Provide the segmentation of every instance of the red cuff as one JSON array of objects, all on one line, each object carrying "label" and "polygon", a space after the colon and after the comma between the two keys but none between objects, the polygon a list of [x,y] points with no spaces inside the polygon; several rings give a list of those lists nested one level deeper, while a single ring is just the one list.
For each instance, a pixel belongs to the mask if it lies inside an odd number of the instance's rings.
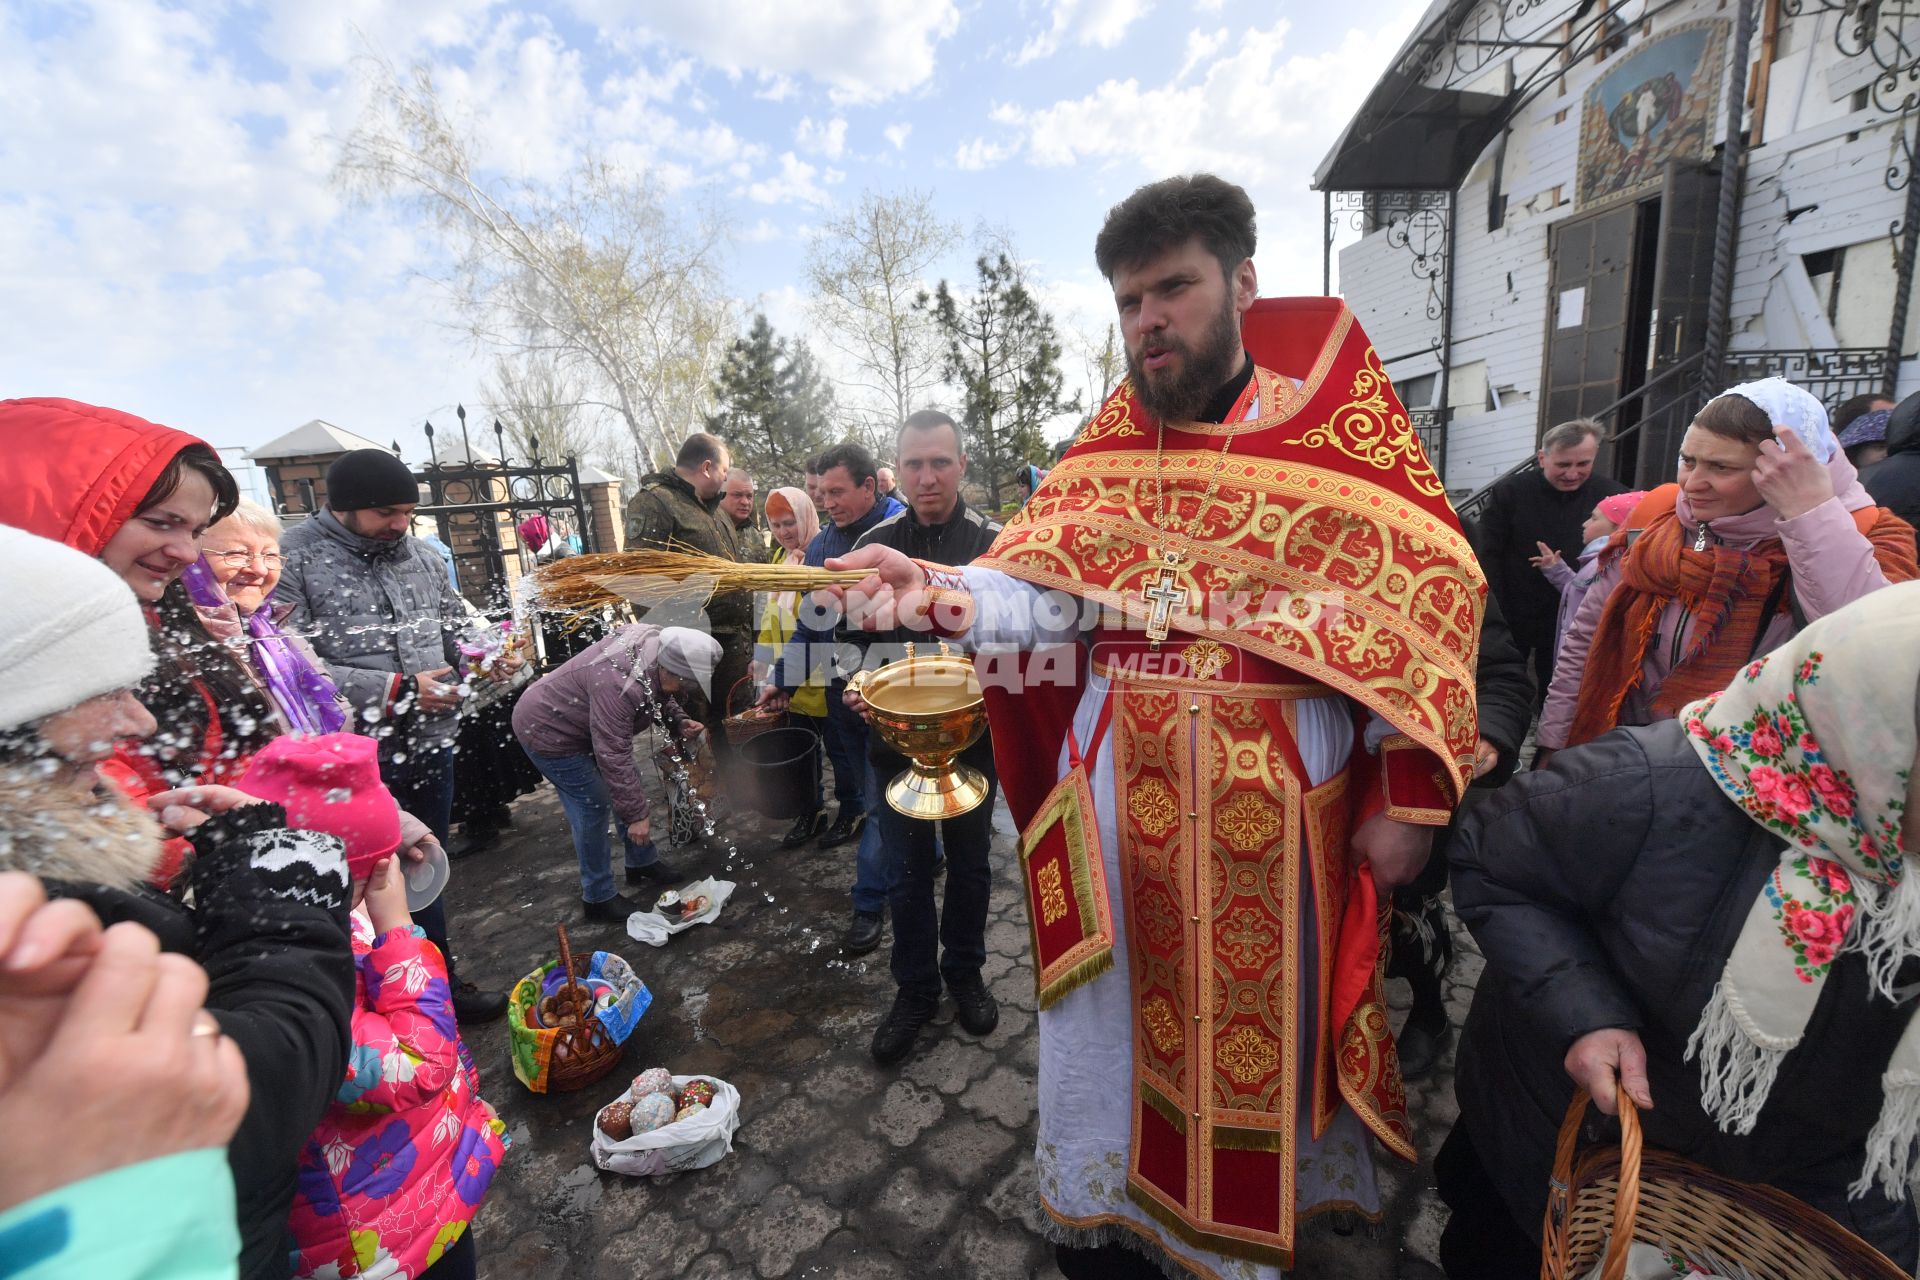
[{"label": "red cuff", "polygon": [[927,630],[936,638],[953,639],[963,635],[972,628],[975,615],[974,600],[964,587],[960,575],[950,568],[915,559],[915,563],[928,575],[928,586],[925,593]]},{"label": "red cuff", "polygon": [[1386,815],[1397,821],[1420,825],[1445,826],[1452,816],[1453,802],[1444,765],[1435,755],[1403,734],[1394,734],[1385,739],[1380,747],[1381,794]]}]

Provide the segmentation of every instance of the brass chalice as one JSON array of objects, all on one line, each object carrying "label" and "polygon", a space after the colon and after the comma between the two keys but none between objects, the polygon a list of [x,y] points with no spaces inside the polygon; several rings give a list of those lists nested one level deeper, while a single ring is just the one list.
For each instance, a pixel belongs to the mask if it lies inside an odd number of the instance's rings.
[{"label": "brass chalice", "polygon": [[907,645],[905,659],[874,671],[857,673],[852,683],[867,703],[871,726],[889,746],[907,756],[912,764],[885,787],[890,807],[909,817],[928,820],[960,816],[978,806],[988,795],[988,783],[981,771],[956,761],[957,755],[979,740],[987,725],[983,695],[971,660],[953,654],[943,642],[938,655],[914,656],[912,643]]}]

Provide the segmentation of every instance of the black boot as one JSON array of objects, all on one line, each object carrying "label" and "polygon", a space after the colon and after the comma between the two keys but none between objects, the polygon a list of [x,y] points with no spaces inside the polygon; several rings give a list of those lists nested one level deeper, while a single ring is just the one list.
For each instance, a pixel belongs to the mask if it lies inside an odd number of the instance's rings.
[{"label": "black boot", "polygon": [[796,848],[818,838],[826,830],[829,820],[826,810],[822,808],[799,818],[780,841],[780,847],[784,849]]},{"label": "black boot", "polygon": [[871,952],[879,946],[884,926],[884,913],[863,911],[856,909],[853,913],[841,947],[843,953],[849,955],[863,955]]},{"label": "black boot", "polygon": [[998,1019],[997,1003],[986,987],[977,969],[964,974],[950,975],[946,979],[946,989],[955,1001],[958,1020],[963,1029],[976,1036],[986,1036],[996,1028]]},{"label": "black boot", "polygon": [[1414,1000],[1405,1025],[1396,1042],[1403,1081],[1417,1081],[1431,1074],[1438,1066],[1451,1043],[1452,1031],[1438,978],[1422,975],[1423,980],[1412,980]]},{"label": "black boot", "polygon": [[628,917],[647,908],[629,898],[617,893],[611,898],[596,902],[583,902],[584,912],[587,920],[624,923]]},{"label": "black boot", "polygon": [[900,991],[896,996],[890,1011],[874,1034],[870,1048],[873,1058],[883,1065],[892,1065],[902,1060],[911,1052],[920,1031],[937,1010],[938,1001],[919,994]]}]

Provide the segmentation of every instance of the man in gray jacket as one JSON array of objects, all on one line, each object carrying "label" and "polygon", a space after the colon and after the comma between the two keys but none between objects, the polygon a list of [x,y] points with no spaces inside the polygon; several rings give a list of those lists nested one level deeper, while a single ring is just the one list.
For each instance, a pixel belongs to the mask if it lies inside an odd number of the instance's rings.
[{"label": "man in gray jacket", "polygon": [[[471,624],[466,605],[450,583],[442,558],[407,531],[420,491],[407,465],[385,450],[363,449],[344,454],[328,471],[325,509],[288,532],[282,542],[285,564],[274,600],[293,607],[284,625],[307,637],[357,714],[354,730],[380,739],[380,775],[400,806],[425,822],[444,846],[448,840],[454,785],[454,745],[459,723],[459,637]],[[443,896],[413,916],[446,958],[456,1014],[461,1022],[485,1021],[505,1014],[506,993],[480,990],[455,975]],[[515,656],[502,665],[518,667]]]}]

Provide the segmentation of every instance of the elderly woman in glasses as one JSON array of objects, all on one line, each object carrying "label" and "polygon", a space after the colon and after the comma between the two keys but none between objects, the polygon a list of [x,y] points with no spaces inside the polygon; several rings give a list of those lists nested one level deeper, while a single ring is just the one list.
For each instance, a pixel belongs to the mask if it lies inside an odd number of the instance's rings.
[{"label": "elderly woman in glasses", "polygon": [[243,498],[232,513],[207,529],[201,540],[202,561],[187,570],[182,577],[203,626],[215,639],[227,644],[249,669],[291,731],[304,735],[331,733],[346,726],[351,714],[349,705],[326,674],[324,666],[303,639],[278,630],[275,609],[268,603],[282,572],[281,521],[272,511]]}]

